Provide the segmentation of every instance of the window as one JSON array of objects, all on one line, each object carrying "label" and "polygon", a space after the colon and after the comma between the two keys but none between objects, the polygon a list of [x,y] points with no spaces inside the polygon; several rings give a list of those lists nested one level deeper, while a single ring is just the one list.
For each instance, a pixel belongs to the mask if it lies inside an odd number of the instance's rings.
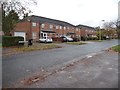
[{"label": "window", "polygon": [[58,36],[58,34],[55,35]]},{"label": "window", "polygon": [[60,26],[60,29],[62,29],[62,26]]},{"label": "window", "polygon": [[56,26],[56,29],[58,29],[58,26]]},{"label": "window", "polygon": [[71,28],[67,27],[68,30]]},{"label": "window", "polygon": [[32,22],[32,26],[35,27],[36,27],[36,23],[34,22]]},{"label": "window", "polygon": [[44,37],[48,36],[46,35],[48,34],[44,33]]},{"label": "window", "polygon": [[35,39],[36,39],[36,32],[32,32],[32,38]]},{"label": "window", "polygon": [[44,28],[45,24],[42,24],[41,27]]},{"label": "window", "polygon": [[53,27],[53,25],[50,25],[50,29],[54,28]]},{"label": "window", "polygon": [[76,31],[78,31],[78,28],[76,28]]},{"label": "window", "polygon": [[66,30],[66,27],[64,27],[64,30]]},{"label": "window", "polygon": [[43,37],[43,33],[42,32],[40,36],[41,36],[42,39]]}]

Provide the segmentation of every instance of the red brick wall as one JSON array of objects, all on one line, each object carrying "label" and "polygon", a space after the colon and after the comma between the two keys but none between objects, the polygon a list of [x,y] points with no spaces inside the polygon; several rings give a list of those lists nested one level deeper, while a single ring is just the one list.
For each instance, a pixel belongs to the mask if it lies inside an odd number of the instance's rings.
[{"label": "red brick wall", "polygon": [[[80,36],[78,35],[82,36],[86,36],[86,34],[94,34],[95,35],[96,34],[94,30],[94,32],[90,32],[86,31],[87,30],[83,28],[81,29],[77,27],[76,28],[71,26],[66,26],[65,25],[66,29],[64,31],[64,27],[63,25],[61,30],[60,27],[60,25],[57,25],[50,23],[45,22],[44,24],[44,28],[43,29],[39,23],[38,24],[37,22],[35,27],[32,26],[32,21],[31,23],[27,21],[23,21],[25,22],[20,22],[16,25],[15,30],[15,31],[26,32],[26,38],[27,40],[31,38],[32,38],[32,32],[35,32],[36,34],[36,40],[39,40],[40,36],[39,38],[40,32],[40,30],[51,30],[55,31],[56,33],[47,34],[52,37],[56,37],[57,35],[55,34],[58,34],[58,37],[60,37],[60,35],[65,35],[69,32],[73,32],[77,34],[73,35],[71,35],[71,37]],[[53,25],[53,27],[54,28],[50,29],[50,25]],[[58,29],[56,29],[56,26],[58,26]],[[78,30],[75,29],[78,28]],[[69,30],[68,28],[69,27]]]},{"label": "red brick wall", "polygon": [[18,24],[16,26],[13,33],[14,35],[14,32],[25,32],[26,34],[26,39],[27,41],[30,36],[30,22],[25,21],[23,22],[16,23]]},{"label": "red brick wall", "polygon": [[[74,29],[71,28],[74,28],[69,26],[69,27],[69,31],[67,28],[68,26],[64,26],[66,27],[66,29],[65,30],[63,25],[61,30],[60,27],[62,25],[49,24],[50,23],[44,23],[44,28],[41,28],[41,30],[50,30],[50,26],[51,25],[53,25],[53,28],[51,30],[55,31],[56,32],[54,35],[50,34],[51,37],[56,37],[57,35],[56,34],[58,34],[58,37],[60,37],[60,35],[65,35],[69,32],[74,32],[75,31],[75,27]],[[58,29],[56,29],[56,26],[58,26]]]},{"label": "red brick wall", "polygon": [[[32,21],[31,23],[27,21],[23,21],[25,22],[21,22],[17,23],[17,24],[14,30],[13,35],[15,31],[16,32],[25,32],[26,34],[26,40],[31,39],[32,39],[32,32],[36,32],[36,40],[39,40],[39,23],[36,23],[36,27],[33,27],[32,25]],[[31,31],[30,32],[30,30],[31,30]]]}]

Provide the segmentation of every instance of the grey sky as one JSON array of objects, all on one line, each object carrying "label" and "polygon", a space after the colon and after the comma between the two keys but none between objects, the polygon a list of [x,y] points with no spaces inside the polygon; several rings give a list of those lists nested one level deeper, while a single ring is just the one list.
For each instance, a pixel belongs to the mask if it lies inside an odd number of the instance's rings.
[{"label": "grey sky", "polygon": [[69,22],[70,23],[75,25],[82,24],[92,26],[100,26],[102,22],[101,20],[109,21],[113,20],[117,20],[118,16],[118,1],[120,0],[37,0],[38,2],[37,6],[30,6],[30,7],[33,12],[32,14],[36,15],[50,18],[55,19],[56,19]]}]

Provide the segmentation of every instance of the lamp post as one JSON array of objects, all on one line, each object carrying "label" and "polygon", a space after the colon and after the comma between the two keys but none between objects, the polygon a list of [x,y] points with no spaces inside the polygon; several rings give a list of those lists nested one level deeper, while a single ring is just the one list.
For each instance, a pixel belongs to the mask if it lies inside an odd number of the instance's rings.
[{"label": "lamp post", "polygon": [[101,20],[102,22],[101,27],[99,31],[99,40],[103,39],[102,38],[102,33],[101,29],[103,29],[103,24],[105,21],[106,20]]},{"label": "lamp post", "polygon": [[31,25],[31,19],[26,20],[30,23],[29,25],[31,26],[28,28],[30,28],[28,36],[28,39],[33,39],[31,38],[32,36]]},{"label": "lamp post", "polygon": [[120,38],[120,21],[117,21],[117,28],[118,38]]},{"label": "lamp post", "polygon": [[81,28],[82,30],[81,26],[79,29],[80,40],[81,42]]}]

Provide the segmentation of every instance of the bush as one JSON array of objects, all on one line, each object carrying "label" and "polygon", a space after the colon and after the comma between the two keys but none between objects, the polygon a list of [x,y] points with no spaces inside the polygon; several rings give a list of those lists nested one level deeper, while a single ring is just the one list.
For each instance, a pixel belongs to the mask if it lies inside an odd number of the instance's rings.
[{"label": "bush", "polygon": [[13,36],[15,37],[9,36],[2,36],[2,46],[8,47],[9,46],[18,46],[19,45],[19,41],[24,41],[24,38],[19,36]]}]

